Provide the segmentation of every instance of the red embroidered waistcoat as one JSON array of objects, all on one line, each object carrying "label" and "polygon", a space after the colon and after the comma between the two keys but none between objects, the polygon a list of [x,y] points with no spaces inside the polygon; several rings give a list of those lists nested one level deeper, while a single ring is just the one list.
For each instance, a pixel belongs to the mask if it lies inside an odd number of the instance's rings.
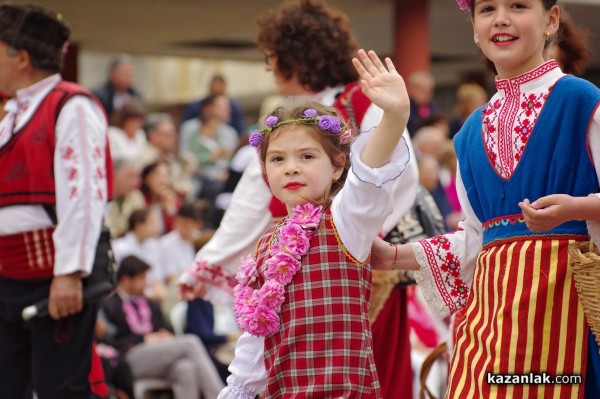
[{"label": "red embroidered waistcoat", "polygon": [[[265,337],[265,364],[268,374],[266,398],[381,398],[381,393],[372,351],[372,339],[368,313],[371,284],[371,273],[369,264],[360,265],[350,257],[338,237],[328,208],[311,240],[309,252],[301,258],[302,266],[291,282],[285,289],[285,299],[281,311],[281,324],[279,332]],[[259,242],[257,249],[257,262],[261,277],[263,276],[270,243],[275,230],[271,229]]]},{"label": "red embroidered waistcoat", "polygon": [[[31,118],[0,150],[0,206],[23,204],[56,204],[53,161],[55,148],[55,127],[58,116],[66,101],[77,95],[83,95],[95,99],[94,95],[84,88],[74,83],[62,81],[44,98],[36,111]],[[106,166],[108,198],[112,198],[112,164],[109,148],[107,141],[106,150]]]}]

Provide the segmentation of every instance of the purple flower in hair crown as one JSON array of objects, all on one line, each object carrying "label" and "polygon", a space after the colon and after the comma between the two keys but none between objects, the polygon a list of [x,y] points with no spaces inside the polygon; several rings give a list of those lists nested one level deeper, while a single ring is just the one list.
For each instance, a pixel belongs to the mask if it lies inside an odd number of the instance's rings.
[{"label": "purple flower in hair crown", "polygon": [[263,140],[264,136],[259,132],[254,132],[250,135],[249,140],[249,144],[255,148],[260,146]]},{"label": "purple flower in hair crown", "polygon": [[298,118],[285,119],[281,120],[276,115],[269,115],[265,120],[265,127],[258,131],[253,132],[249,139],[250,144],[255,147],[259,147],[263,141],[265,135],[270,133],[279,127],[292,124],[317,125],[320,129],[334,134],[338,134],[343,131],[348,130],[348,127],[338,117],[331,115],[324,115],[320,116],[316,110],[312,108],[306,108]]},{"label": "purple flower in hair crown", "polygon": [[470,0],[457,0],[457,3],[461,11],[471,11],[471,9]]},{"label": "purple flower in hair crown", "polygon": [[278,121],[278,117],[274,116],[275,115],[271,115],[265,119],[265,125],[269,127],[273,127]]},{"label": "purple flower in hair crown", "polygon": [[313,108],[309,108],[305,110],[303,114],[304,114],[304,116],[309,118],[312,117],[316,117],[318,115],[316,110],[312,109]]}]

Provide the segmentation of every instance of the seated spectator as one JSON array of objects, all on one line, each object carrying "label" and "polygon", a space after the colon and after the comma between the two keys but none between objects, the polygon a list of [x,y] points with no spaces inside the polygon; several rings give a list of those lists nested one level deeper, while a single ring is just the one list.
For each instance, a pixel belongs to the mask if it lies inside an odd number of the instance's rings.
[{"label": "seated spectator", "polygon": [[435,78],[431,72],[424,70],[416,71],[409,75],[406,82],[410,100],[410,114],[407,126],[407,130],[412,138],[418,129],[422,126],[422,122],[431,115],[440,111],[441,107],[433,101],[436,84]]},{"label": "seated spectator", "polygon": [[136,210],[130,215],[128,233],[123,237],[113,240],[112,245],[115,260],[118,264],[126,257],[132,255],[136,256],[152,266],[148,278],[146,290],[146,294],[156,301],[160,302],[164,300],[167,294],[165,286],[165,274],[163,266],[160,261],[161,257],[158,241],[157,216],[146,209]]},{"label": "seated spectator", "polygon": [[[228,97],[227,97],[231,111],[229,118],[226,122],[227,123],[236,130],[237,134],[241,136],[245,130],[244,123],[244,114],[241,105],[236,101]],[[215,75],[211,80],[209,87],[209,96],[214,95],[223,95],[227,96],[227,85],[225,78],[221,75]],[[181,117],[181,123],[185,122],[198,116],[198,112],[204,99],[194,101],[186,105]]]},{"label": "seated spectator", "polygon": [[222,95],[213,95],[203,100],[201,106],[198,119],[189,120],[182,125],[180,131],[180,153],[189,153],[194,157],[198,165],[197,175],[200,185],[199,197],[213,200],[221,192],[226,179],[230,159],[239,142],[239,138],[235,130],[226,124],[230,111],[227,98]]},{"label": "seated spectator", "polygon": [[125,102],[129,100],[134,99],[141,101],[141,95],[133,86],[135,70],[133,59],[127,55],[121,55],[111,60],[109,68],[107,81],[101,86],[92,90],[102,105],[110,120],[116,111],[120,110]]},{"label": "seated spectator", "polygon": [[438,127],[432,126],[426,126],[416,130],[413,140],[413,144],[416,156],[418,157],[428,155],[433,157],[439,161],[444,153],[448,139],[443,130]]},{"label": "seated spectator", "polygon": [[130,366],[134,378],[157,378],[166,380],[172,383],[176,399],[197,399],[200,391],[205,399],[215,399],[224,386],[201,341],[194,335],[175,336],[168,328],[158,304],[144,296],[146,274],[150,268],[149,264],[134,256],[128,256],[121,261],[117,275],[118,282],[115,295],[103,300],[101,307],[102,316],[113,332],[106,340],[122,353]]},{"label": "seated spectator", "polygon": [[478,84],[474,83],[464,83],[459,86],[456,92],[456,103],[454,111],[455,116],[450,123],[450,138],[453,138],[458,132],[468,117],[477,109],[486,103],[489,97],[488,94],[484,88]]},{"label": "seated spectator", "polygon": [[108,131],[108,136],[111,155],[113,160],[126,159],[136,162],[143,149],[147,144],[146,136],[143,130],[145,118],[145,110],[141,103],[136,100],[130,100],[124,103],[122,108],[113,115]]},{"label": "seated spectator", "polygon": [[419,169],[419,181],[429,192],[433,198],[444,219],[444,223],[446,230],[449,230],[447,223],[447,219],[453,212],[452,208],[449,202],[444,189],[440,181],[440,165],[437,159],[430,155],[427,154],[417,157],[417,161]]},{"label": "seated spectator", "polygon": [[123,236],[128,231],[128,221],[131,214],[134,210],[146,208],[144,196],[139,189],[140,185],[140,171],[134,163],[125,159],[120,159],[113,162],[113,200],[109,203],[106,218],[106,223],[111,232],[111,236],[116,238]]},{"label": "seated spectator", "polygon": [[453,212],[446,219],[449,231],[453,231],[458,228],[458,224],[464,217],[457,193],[456,184],[457,166],[458,168],[456,154],[454,146],[452,142],[448,142],[446,145],[445,150],[440,160],[440,182],[445,191],[448,201],[452,208]]},{"label": "seated spectator", "polygon": [[196,254],[195,243],[199,236],[204,225],[203,216],[200,209],[195,204],[189,203],[179,208],[174,219],[173,230],[159,238],[160,251],[162,255],[162,261],[167,281],[175,281],[183,271],[184,272],[193,262]]},{"label": "seated spectator", "polygon": [[183,198],[176,193],[173,187],[173,183],[168,164],[163,161],[158,161],[144,167],[141,174],[141,191],[144,196],[146,204],[150,211],[157,216],[158,228],[158,235],[162,235],[172,230],[174,218],[177,211],[183,202]]},{"label": "seated spectator", "polygon": [[138,159],[138,163],[141,168],[153,163],[160,161],[165,162],[169,167],[173,184],[173,188],[178,195],[190,201],[194,199],[196,192],[192,177],[197,167],[196,162],[190,154],[178,154],[178,137],[176,129],[171,117],[167,114],[154,114],[146,117],[146,130],[148,145],[144,147]]},{"label": "seated spectator", "polygon": [[198,293],[199,298],[193,300],[188,302],[185,332],[191,334],[198,336],[208,351],[209,355],[224,383],[229,375],[227,368],[230,364],[226,364],[218,355],[218,351],[226,344],[231,343],[235,343],[240,336],[239,332],[223,335],[215,333],[215,318],[214,309],[212,303],[204,298],[206,291],[203,287]]}]

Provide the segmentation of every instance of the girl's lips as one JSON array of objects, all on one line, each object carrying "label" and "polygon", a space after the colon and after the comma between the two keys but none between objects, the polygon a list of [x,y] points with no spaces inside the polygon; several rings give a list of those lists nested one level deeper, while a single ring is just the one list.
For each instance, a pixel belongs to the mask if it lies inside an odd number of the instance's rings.
[{"label": "girl's lips", "polygon": [[504,34],[497,34],[492,37],[492,43],[496,46],[500,47],[504,47],[509,45],[516,41],[519,38],[512,35]]},{"label": "girl's lips", "polygon": [[291,190],[297,190],[303,187],[304,185],[300,183],[294,182],[293,182],[285,185],[284,188]]}]

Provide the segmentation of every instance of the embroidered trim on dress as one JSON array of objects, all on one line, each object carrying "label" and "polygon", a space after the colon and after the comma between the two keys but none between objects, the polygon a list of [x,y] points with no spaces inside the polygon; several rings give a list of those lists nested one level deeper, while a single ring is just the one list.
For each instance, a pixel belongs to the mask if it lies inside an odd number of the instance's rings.
[{"label": "embroidered trim on dress", "polygon": [[519,223],[524,223],[524,218],[522,214],[511,215],[503,216],[491,219],[483,223],[482,224],[482,228],[484,232],[496,227],[501,227],[499,226],[505,227]]},{"label": "embroidered trim on dress", "polygon": [[363,267],[369,262],[370,258],[370,253],[366,260],[363,262],[361,262],[354,258],[348,251],[343,244],[336,229],[335,224],[332,217],[330,219],[333,232],[337,242],[340,249],[350,260],[358,265],[358,266]]}]

